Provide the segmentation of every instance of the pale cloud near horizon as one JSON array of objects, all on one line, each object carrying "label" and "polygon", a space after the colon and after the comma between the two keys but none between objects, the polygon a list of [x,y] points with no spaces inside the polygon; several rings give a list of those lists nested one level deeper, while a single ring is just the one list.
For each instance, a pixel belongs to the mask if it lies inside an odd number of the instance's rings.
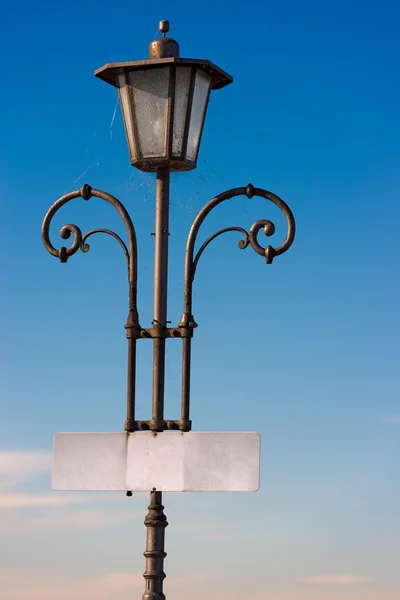
[{"label": "pale cloud near horizon", "polygon": [[0,574],[1,587],[7,594],[7,600],[71,600],[83,600],[89,598],[96,598],[96,600],[105,600],[114,596],[138,590],[143,586],[143,579],[140,574],[132,573],[111,573],[102,577],[92,578],[78,583],[65,583],[65,581],[56,581],[51,576],[45,577],[39,577],[33,574],[20,574],[16,575]]},{"label": "pale cloud near horizon", "polygon": [[53,493],[38,495],[15,493],[4,493],[0,495],[0,509],[7,508],[36,508],[47,507],[64,506],[72,504],[79,504],[93,501],[93,496],[81,495],[57,495]]},{"label": "pale cloud near horizon", "polygon": [[[165,584],[166,595],[177,600],[187,600],[189,589],[192,600],[201,600],[205,597],[211,599],[221,597],[222,592],[232,600],[242,600],[246,592],[254,600],[398,600],[400,590],[393,588],[363,588],[361,594],[346,587],[340,592],[340,596],[331,588],[324,588],[323,592],[319,591],[317,586],[297,586],[289,588],[270,587],[266,585],[261,588],[250,589],[236,583],[235,578],[226,580],[216,573],[190,573],[179,577],[167,577]],[[129,600],[135,596],[140,597],[144,589],[144,580],[141,573],[119,572],[112,572],[78,581],[69,581],[64,577],[34,573],[0,574],[0,587],[7,600],[72,600],[86,600],[96,598],[96,600],[111,600],[115,598],[122,600]]]},{"label": "pale cloud near horizon", "polygon": [[[300,588],[271,588],[267,587],[261,591],[257,591],[251,595],[252,600],[399,600],[400,596],[400,588],[373,587],[362,587],[356,588],[349,586],[342,586],[338,592],[338,588],[326,586],[322,589],[318,586],[303,586]],[[242,600],[239,595],[229,594],[230,600]],[[197,600],[202,600],[201,595]]]},{"label": "pale cloud near horizon", "polygon": [[[91,493],[55,492],[51,490],[37,493],[26,492],[26,484],[23,492],[14,491],[15,487],[23,483],[25,484],[39,475],[49,473],[49,490],[51,478],[52,452],[7,451],[3,449],[0,453],[0,535],[9,537],[30,536],[48,536],[69,535],[83,530],[104,528],[119,524],[134,517],[143,518],[143,506],[139,509],[131,506],[130,510],[126,509],[125,494],[95,492]],[[217,541],[228,538],[226,532],[217,521],[210,526],[204,528],[204,523],[192,523],[190,528],[196,539],[206,541]],[[107,509],[106,503],[115,501],[125,502],[117,511]],[[96,508],[86,507],[89,503],[95,504]],[[188,532],[188,524],[183,528]],[[237,537],[237,533],[231,537]]]},{"label": "pale cloud near horizon", "polygon": [[[132,592],[141,593],[144,589],[144,579],[141,573],[116,572],[78,582],[68,583],[50,577],[38,576],[34,574],[0,574],[0,586],[7,594],[7,600],[72,600],[85,600],[93,598],[97,600],[109,600],[116,597],[124,600],[132,597]],[[168,577],[168,587],[174,589],[174,597],[178,589],[182,591],[181,599],[187,598],[187,585],[195,586],[208,579],[207,574],[189,574],[181,577]]]},{"label": "pale cloud near horizon", "polygon": [[64,536],[79,533],[87,529],[96,529],[110,527],[132,519],[140,514],[127,509],[115,511],[104,508],[92,508],[68,510],[55,506],[45,510],[27,514],[23,511],[12,509],[5,509],[0,520],[0,536],[22,537],[31,536]]},{"label": "pale cloud near horizon", "polygon": [[[124,496],[81,493],[57,493],[52,491],[37,493],[31,493],[14,491],[19,484],[25,484],[39,475],[49,473],[49,490],[51,478],[52,452],[22,452],[1,450],[0,455],[0,534],[4,537],[69,535],[87,529],[97,529],[116,525],[131,518],[134,513],[123,508],[116,511],[101,507],[101,502],[115,500],[125,501]],[[96,507],[84,508],[90,503]]]},{"label": "pale cloud near horizon", "polygon": [[328,585],[345,585],[360,584],[367,583],[372,581],[371,577],[360,576],[352,574],[338,574],[334,575],[318,575],[302,579],[298,581],[301,583],[311,584]]},{"label": "pale cloud near horizon", "polygon": [[3,450],[0,453],[0,490],[8,489],[46,472],[51,473],[52,463],[52,452],[9,451]]}]

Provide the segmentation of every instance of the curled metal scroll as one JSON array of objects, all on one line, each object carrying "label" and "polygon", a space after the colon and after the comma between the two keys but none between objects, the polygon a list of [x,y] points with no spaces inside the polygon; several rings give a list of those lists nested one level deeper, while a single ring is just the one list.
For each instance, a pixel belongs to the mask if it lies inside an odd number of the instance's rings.
[{"label": "curled metal scroll", "polygon": [[[295,221],[291,210],[283,200],[273,193],[249,184],[245,187],[235,188],[218,195],[207,203],[198,214],[193,223],[188,236],[186,248],[184,283],[184,312],[180,323],[181,327],[196,327],[192,312],[192,287],[199,259],[207,246],[217,237],[225,232],[234,231],[240,232],[245,237],[238,242],[239,248],[244,249],[249,245],[260,255],[265,257],[267,264],[271,264],[274,258],[289,249],[293,242],[295,235]],[[258,240],[258,233],[263,229],[265,236],[272,236],[275,232],[275,226],[271,221],[263,219],[253,224],[249,232],[240,227],[229,227],[220,230],[208,238],[200,248],[195,257],[194,250],[197,235],[201,225],[211,210],[224,201],[244,194],[250,199],[255,196],[265,198],[280,208],[286,218],[287,224],[287,234],[285,240],[276,248],[270,245],[263,247]]]},{"label": "curled metal scroll", "polygon": [[128,273],[129,275],[130,268],[129,257],[130,259],[130,254],[124,242],[119,235],[112,231],[107,229],[99,228],[90,231],[83,236],[81,243],[81,248],[82,252],[87,253],[90,249],[90,247],[86,240],[93,235],[97,233],[102,233],[107,234],[111,236],[118,241],[124,252],[127,261]]},{"label": "curled metal scroll", "polygon": [[[92,189],[89,185],[85,184],[80,189],[66,194],[59,199],[51,206],[44,219],[42,226],[42,239],[45,247],[50,254],[58,258],[64,263],[80,249],[84,252],[89,251],[89,246],[85,241],[91,236],[97,233],[102,233],[110,235],[116,239],[122,247],[127,261],[129,290],[129,312],[133,321],[137,321],[137,243],[135,230],[131,219],[125,208],[119,200],[113,196],[101,190]],[[72,244],[68,247],[62,246],[57,250],[50,241],[49,233],[50,225],[53,218],[59,209],[70,201],[79,197],[88,200],[92,197],[97,197],[111,204],[119,213],[125,225],[128,236],[128,248],[120,237],[115,233],[107,229],[95,229],[90,231],[83,236],[79,227],[73,224],[66,224],[60,230],[60,237],[65,240],[73,236]]]}]

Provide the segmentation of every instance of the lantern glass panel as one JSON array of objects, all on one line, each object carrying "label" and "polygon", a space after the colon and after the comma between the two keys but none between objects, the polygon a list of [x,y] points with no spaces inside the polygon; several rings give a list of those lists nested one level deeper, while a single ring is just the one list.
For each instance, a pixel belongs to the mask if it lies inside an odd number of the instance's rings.
[{"label": "lantern glass panel", "polygon": [[187,151],[187,158],[194,163],[196,162],[200,143],[204,120],[209,96],[211,81],[211,77],[198,68],[196,74],[191,115],[188,138]]},{"label": "lantern glass panel", "polygon": [[126,85],[126,78],[124,73],[118,77],[119,93],[125,129],[131,161],[137,159],[136,142],[134,136],[134,128],[132,107],[131,104],[130,89],[128,85]]},{"label": "lantern glass panel", "polygon": [[139,157],[165,156],[166,152],[167,112],[170,68],[153,68],[153,69],[132,71],[127,76],[127,82],[130,88],[134,123]]},{"label": "lantern glass panel", "polygon": [[172,155],[181,157],[184,135],[187,110],[190,87],[191,72],[191,68],[181,66],[176,68],[175,101],[173,128]]}]

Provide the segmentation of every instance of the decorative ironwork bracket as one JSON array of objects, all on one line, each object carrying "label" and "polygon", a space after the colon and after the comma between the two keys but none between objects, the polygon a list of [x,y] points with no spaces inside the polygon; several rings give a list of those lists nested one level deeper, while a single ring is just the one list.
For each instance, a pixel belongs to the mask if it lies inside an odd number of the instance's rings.
[{"label": "decorative ironwork bracket", "polygon": [[[80,249],[84,252],[88,252],[90,247],[87,240],[96,233],[102,233],[111,236],[118,241],[125,255],[128,271],[129,297],[129,311],[126,326],[126,336],[128,340],[128,362],[127,419],[125,423],[125,430],[130,432],[141,430],[172,430],[191,431],[191,422],[189,417],[190,407],[190,382],[191,340],[194,330],[197,326],[192,313],[192,288],[199,261],[204,251],[215,238],[227,232],[236,231],[242,234],[244,238],[238,241],[239,249],[245,249],[250,245],[254,251],[265,258],[267,264],[271,264],[274,258],[289,249],[295,237],[295,222],[292,212],[283,200],[271,192],[255,187],[250,184],[245,187],[231,189],[210,200],[199,212],[193,223],[188,236],[186,248],[184,280],[184,311],[178,326],[168,328],[154,321],[152,328],[141,328],[137,308],[137,245],[135,229],[127,211],[118,199],[107,193],[85,184],[79,189],[64,195],[51,206],[44,219],[42,227],[42,237],[44,245],[50,254],[65,262]],[[139,421],[134,418],[135,408],[136,341],[140,339],[169,339],[182,338],[182,407],[180,420]],[[195,244],[200,227],[211,210],[223,202],[242,194],[250,199],[256,196],[267,199],[281,209],[287,220],[287,232],[285,240],[277,247],[260,245],[258,235],[262,229],[266,236],[272,236],[275,232],[275,226],[270,220],[262,219],[253,224],[249,231],[237,226],[223,228],[210,236],[194,255]],[[78,196],[88,201],[91,197],[97,197],[111,204],[119,213],[125,225],[128,236],[128,245],[113,231],[106,229],[94,229],[84,235],[76,225],[68,224],[61,228],[60,235],[63,240],[73,236],[72,244],[68,247],[62,246],[57,250],[50,241],[49,232],[51,221],[60,208]]]},{"label": "decorative ironwork bracket", "polygon": [[[271,264],[274,258],[284,253],[293,243],[295,235],[295,221],[291,210],[283,200],[271,192],[260,188],[255,188],[251,183],[245,187],[235,188],[222,193],[211,200],[201,209],[193,223],[188,236],[186,248],[184,280],[184,310],[179,326],[180,330],[185,330],[189,333],[182,341],[182,392],[181,419],[190,429],[190,379],[191,357],[191,340],[193,329],[197,327],[192,310],[192,291],[195,275],[199,260],[204,251],[215,238],[224,233],[232,231],[238,231],[245,237],[238,242],[239,249],[245,249],[250,245],[254,251],[265,258],[267,264]],[[248,232],[241,227],[235,226],[224,228],[211,235],[202,245],[195,256],[194,250],[198,232],[207,215],[217,206],[225,201],[243,195],[250,199],[255,196],[264,198],[277,206],[285,215],[287,223],[287,232],[286,237],[282,244],[277,247],[270,245],[263,247],[258,241],[258,233],[263,229],[265,236],[272,236],[275,232],[275,226],[271,221],[263,219],[254,223]]]},{"label": "decorative ironwork bracket", "polygon": [[[217,237],[228,231],[237,231],[243,234],[244,238],[238,242],[239,249],[246,249],[250,244],[254,251],[265,258],[267,264],[271,264],[274,258],[288,250],[294,241],[295,233],[295,222],[294,217],[289,207],[281,198],[269,191],[259,188],[255,188],[251,183],[245,187],[235,188],[222,193],[211,200],[201,209],[193,223],[188,236],[186,248],[184,283],[184,310],[179,327],[196,326],[192,313],[192,288],[199,259],[208,245]],[[266,236],[272,236],[275,232],[275,226],[271,221],[263,219],[254,223],[248,232],[243,228],[235,226],[222,229],[215,233],[206,240],[194,257],[194,248],[200,227],[207,216],[214,208],[223,202],[240,195],[246,196],[250,199],[254,197],[261,197],[268,200],[280,208],[286,218],[288,228],[286,237],[283,243],[276,248],[270,245],[263,247],[258,243],[258,234],[262,228]]]},{"label": "decorative ironwork bracket", "polygon": [[[44,219],[42,226],[42,240],[47,251],[64,263],[80,249],[84,252],[88,252],[90,248],[87,239],[97,233],[103,233],[111,236],[118,241],[123,250],[126,258],[128,273],[129,295],[129,311],[128,324],[139,326],[137,308],[137,245],[135,229],[127,210],[117,198],[103,191],[94,189],[86,183],[78,190],[65,194],[51,206]],[[51,221],[58,210],[72,200],[81,196],[86,201],[93,197],[97,197],[111,204],[119,213],[126,227],[129,243],[129,250],[121,238],[115,233],[107,229],[95,229],[90,231],[83,236],[79,227],[73,224],[64,225],[60,231],[60,237],[65,240],[73,236],[73,243],[67,248],[63,245],[57,250],[50,241],[49,232]]]},{"label": "decorative ironwork bracket", "polygon": [[[51,206],[44,219],[42,227],[42,238],[44,245],[48,252],[64,263],[80,249],[84,252],[88,252],[90,248],[87,239],[97,233],[103,233],[111,236],[118,241],[124,252],[127,264],[128,274],[129,302],[129,310],[126,324],[128,343],[128,362],[127,407],[128,414],[134,415],[135,405],[136,370],[136,340],[140,337],[137,333],[141,331],[137,308],[137,243],[135,230],[131,219],[126,209],[118,199],[104,191],[93,189],[86,183],[79,189],[64,195]],[[67,248],[63,246],[57,250],[50,242],[49,231],[52,220],[57,211],[70,201],[79,197],[88,200],[92,197],[97,197],[111,204],[119,213],[126,227],[128,238],[128,248],[122,239],[115,233],[107,229],[95,229],[90,231],[83,236],[80,228],[72,224],[64,225],[60,231],[61,239],[68,239],[73,234],[73,243]]]}]

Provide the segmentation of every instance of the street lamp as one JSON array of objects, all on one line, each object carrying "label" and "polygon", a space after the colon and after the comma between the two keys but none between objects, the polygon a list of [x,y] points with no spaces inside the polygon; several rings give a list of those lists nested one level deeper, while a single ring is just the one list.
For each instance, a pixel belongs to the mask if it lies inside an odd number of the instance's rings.
[{"label": "street lamp", "polygon": [[184,59],[179,57],[179,44],[165,35],[169,30],[169,21],[161,21],[159,29],[165,36],[152,41],[149,50],[149,60],[107,64],[94,72],[97,77],[118,88],[131,162],[132,166],[144,171],[156,171],[164,167],[171,171],[193,170],[196,166],[197,159],[210,91],[224,87],[233,81],[232,77],[207,60]]},{"label": "street lamp", "polygon": [[[199,259],[206,248],[218,235],[237,230],[243,237],[238,244],[241,249],[250,246],[270,264],[275,257],[285,252],[294,241],[295,222],[291,211],[284,201],[271,192],[249,185],[229,190],[213,198],[200,210],[191,227],[186,246],[184,277],[184,310],[178,326],[167,328],[167,294],[170,172],[195,169],[210,92],[233,82],[231,77],[208,60],[180,59],[178,43],[167,37],[169,21],[161,21],[159,28],[163,36],[151,42],[149,60],[108,64],[94,72],[97,77],[118,88],[131,163],[137,169],[156,173],[155,261],[154,268],[154,307],[152,327],[144,329],[140,324],[137,306],[137,247],[135,230],[128,211],[114,196],[85,184],[78,190],[66,194],[54,203],[45,216],[42,227],[42,239],[47,250],[64,263],[80,249],[86,253],[89,249],[88,239],[96,233],[111,235],[121,246],[127,261],[129,299],[128,319],[125,326],[128,343],[127,415],[124,434],[56,434],[54,449],[53,488],[63,490],[105,490],[150,491],[150,503],[145,522],[147,528],[146,563],[144,600],[163,600],[163,569],[165,528],[168,524],[162,507],[162,491],[257,491],[259,475],[259,434],[191,433],[190,401],[191,342],[196,325],[192,307],[192,288]],[[288,234],[278,247],[260,245],[257,234],[262,230],[267,237],[273,235],[276,229],[271,221],[262,219],[253,224],[249,231],[237,226],[223,228],[212,235],[195,251],[198,232],[205,218],[218,204],[241,195],[248,198],[261,197],[278,206],[286,217]],[[51,243],[49,233],[52,218],[63,205],[78,197],[88,200],[97,197],[111,204],[119,213],[126,227],[128,243],[109,229],[94,229],[84,235],[76,225],[68,224],[60,229],[61,239],[73,238],[71,245],[57,249]],[[182,393],[181,418],[177,420],[164,419],[165,344],[169,338],[182,339]],[[153,339],[153,382],[151,419],[138,421],[135,416],[136,342],[142,339]]]}]

